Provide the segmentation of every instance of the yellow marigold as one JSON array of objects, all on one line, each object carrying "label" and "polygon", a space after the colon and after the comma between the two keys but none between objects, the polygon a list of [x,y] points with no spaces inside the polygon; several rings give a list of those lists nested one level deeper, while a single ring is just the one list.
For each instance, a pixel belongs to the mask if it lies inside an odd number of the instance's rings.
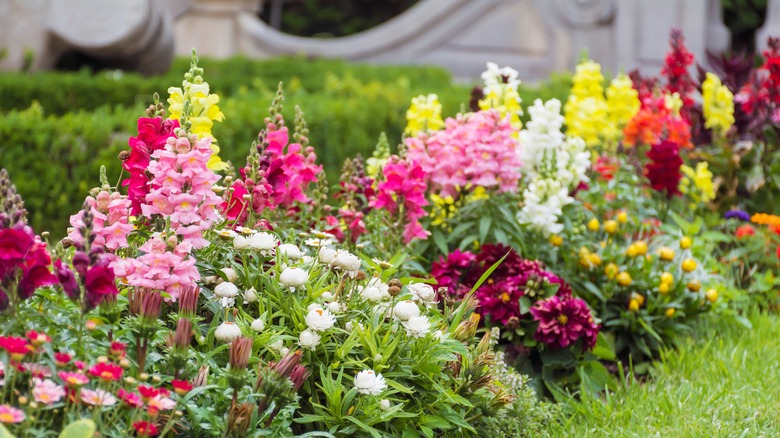
[{"label": "yellow marigold", "polygon": [[[685,165],[680,167],[681,172],[685,175],[680,184],[680,191],[683,193],[689,193],[695,202],[707,203],[711,201],[715,198],[715,190],[713,182],[713,173],[709,171],[707,162],[698,162],[695,170]],[[688,189],[692,183],[697,190],[693,193]]]},{"label": "yellow marigold", "polygon": [[622,129],[628,122],[639,111],[641,104],[638,97],[638,91],[634,89],[631,79],[624,73],[619,73],[611,82],[606,91],[607,102],[609,109],[609,118],[612,124],[616,127],[615,132],[617,135],[612,140],[618,139],[622,133]]},{"label": "yellow marigold", "polygon": [[412,103],[406,113],[407,125],[405,131],[406,135],[415,136],[421,131],[436,131],[440,129],[445,125],[441,115],[442,107],[436,94],[429,94],[427,95],[420,95],[412,99]]},{"label": "yellow marigold", "polygon": [[780,227],[780,217],[778,216],[768,214],[764,213],[756,213],[751,217],[751,221],[756,224],[762,225],[766,225],[772,227]]},{"label": "yellow marigold", "polygon": [[717,75],[707,72],[705,81],[702,84],[703,113],[705,120],[705,127],[721,135],[725,134],[735,122],[734,113],[734,97],[732,92],[725,86],[721,82]]}]

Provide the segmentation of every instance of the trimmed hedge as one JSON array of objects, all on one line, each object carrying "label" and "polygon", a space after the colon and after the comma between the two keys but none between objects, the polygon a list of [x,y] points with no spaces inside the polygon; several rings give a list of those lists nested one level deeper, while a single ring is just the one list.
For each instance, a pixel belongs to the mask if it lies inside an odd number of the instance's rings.
[{"label": "trimmed hedge", "polygon": [[[261,128],[279,80],[285,80],[285,119],[292,128],[295,104],[303,108],[310,132],[310,143],[316,150],[330,181],[335,181],[345,158],[358,154],[370,155],[381,133],[385,131],[392,146],[400,142],[405,123],[405,112],[412,97],[423,92],[438,93],[446,115],[455,115],[469,98],[470,86],[452,84],[448,75],[438,68],[386,67],[352,65],[339,61],[299,61],[300,75],[271,67],[289,66],[290,59],[256,62],[237,59],[218,62],[204,61],[207,81],[217,90],[222,87],[231,91],[221,94],[220,106],[226,117],[225,122],[215,124],[214,133],[219,140],[223,159],[242,165],[252,143]],[[117,178],[121,167],[116,155],[126,148],[128,138],[136,134],[136,120],[143,115],[152,93],[157,90],[164,99],[168,86],[179,83],[186,64],[177,60],[178,73],[162,77],[145,78],[135,75],[126,75],[110,83],[105,74],[92,76],[86,73],[42,73],[59,85],[72,82],[74,89],[57,90],[48,80],[32,81],[37,75],[0,74],[0,85],[4,98],[0,104],[8,105],[5,93],[9,77],[24,83],[34,95],[44,97],[43,102],[8,111],[0,119],[0,166],[8,169],[26,203],[32,225],[38,230],[49,230],[54,238],[63,237],[68,223],[68,217],[79,209],[88,190],[98,185],[100,164],[107,166],[109,178]],[[536,87],[520,86],[525,107],[538,97],[564,99],[570,87],[570,76],[562,75]],[[243,77],[262,67],[265,79],[253,78],[231,84],[222,76]],[[59,115],[56,110],[79,104],[88,107]]]}]

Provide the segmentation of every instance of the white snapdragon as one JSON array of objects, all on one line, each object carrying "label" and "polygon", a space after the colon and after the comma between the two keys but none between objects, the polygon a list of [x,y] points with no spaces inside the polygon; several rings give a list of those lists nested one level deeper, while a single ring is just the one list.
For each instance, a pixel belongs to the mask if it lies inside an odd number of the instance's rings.
[{"label": "white snapdragon", "polygon": [[354,385],[359,393],[369,395],[379,395],[386,389],[387,385],[382,375],[371,370],[365,370],[358,373],[354,379]]},{"label": "white snapdragon", "polygon": [[289,267],[284,269],[281,273],[279,277],[279,281],[283,286],[288,287],[293,291],[298,287],[306,283],[309,277],[308,272],[300,268],[294,267]]},{"label": "white snapdragon", "polygon": [[313,350],[320,344],[321,337],[317,332],[310,329],[307,329],[300,333],[299,340],[299,344],[302,348],[306,349]]},{"label": "white snapdragon", "polygon": [[333,327],[336,321],[332,313],[328,309],[316,308],[308,312],[305,318],[305,322],[310,330],[318,331],[324,331]]},{"label": "white snapdragon", "polygon": [[518,220],[529,225],[547,235],[561,232],[564,226],[558,223],[564,206],[575,201],[569,195],[580,183],[587,180],[586,173],[590,166],[590,154],[584,141],[576,137],[566,137],[561,131],[565,118],[560,114],[561,104],[556,98],[543,102],[538,98],[528,110],[531,118],[519,135],[519,139],[523,146],[520,153],[524,165],[523,170],[528,184],[523,193],[523,209],[518,215]]},{"label": "white snapdragon", "polygon": [[418,338],[424,337],[429,333],[431,326],[430,322],[426,316],[414,316],[403,322],[404,327],[408,336]]},{"label": "white snapdragon", "polygon": [[420,309],[418,305],[413,301],[409,300],[404,300],[406,301],[401,301],[396,304],[393,310],[393,314],[398,320],[402,321],[406,321],[411,318],[420,316]]}]

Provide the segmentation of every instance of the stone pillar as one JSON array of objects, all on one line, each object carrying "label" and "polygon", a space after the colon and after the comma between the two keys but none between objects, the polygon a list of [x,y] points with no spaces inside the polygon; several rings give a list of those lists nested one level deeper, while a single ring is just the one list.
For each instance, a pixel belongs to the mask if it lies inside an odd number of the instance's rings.
[{"label": "stone pillar", "polygon": [[225,58],[240,53],[239,30],[238,20],[243,16],[252,16],[256,18],[262,4],[262,0],[193,0],[186,11],[175,21],[175,39],[176,43],[175,54],[185,56],[189,56],[193,48],[197,49],[199,55],[217,58]]},{"label": "stone pillar", "polygon": [[762,52],[768,49],[768,37],[780,37],[780,0],[769,0],[767,6],[766,16],[764,24],[760,30],[756,34],[756,49],[758,52]]}]

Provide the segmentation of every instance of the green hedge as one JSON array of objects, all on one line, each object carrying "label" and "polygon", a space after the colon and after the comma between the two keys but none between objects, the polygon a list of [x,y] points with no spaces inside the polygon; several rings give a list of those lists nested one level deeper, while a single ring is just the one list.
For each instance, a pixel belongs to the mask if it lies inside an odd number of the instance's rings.
[{"label": "green hedge", "polygon": [[[304,112],[310,129],[310,144],[314,146],[330,180],[337,178],[344,159],[359,153],[369,156],[382,132],[387,133],[391,146],[399,143],[405,123],[405,112],[412,97],[422,92],[438,93],[446,115],[454,115],[469,98],[470,86],[453,85],[447,75],[434,68],[405,68],[352,65],[339,61],[300,62],[309,69],[319,65],[320,71],[299,75],[269,68],[286,65],[288,59],[271,62],[227,61],[211,64],[222,68],[235,67],[231,72],[214,68],[206,70],[207,80],[222,87],[230,87],[230,93],[223,94],[220,105],[226,117],[225,122],[216,124],[213,131],[221,146],[223,158],[241,166],[260,128],[276,89],[277,80],[285,80],[285,115],[288,125],[293,125],[294,106],[299,105]],[[164,97],[168,86],[179,82],[180,74],[166,76],[169,82],[132,75],[118,79],[125,86],[132,77],[134,91],[123,90],[124,97],[137,96],[123,101],[117,84],[107,88],[105,75],[91,76],[85,73],[45,73],[60,84],[70,81],[85,94],[67,89],[56,91],[45,81],[26,85],[39,96],[45,96],[44,103],[7,111],[0,119],[0,167],[7,167],[25,201],[35,230],[49,230],[55,238],[64,236],[69,216],[78,210],[89,188],[97,186],[100,164],[107,165],[109,178],[117,178],[121,169],[116,155],[127,146],[128,138],[136,134],[136,119],[144,115],[144,109],[152,92],[157,91]],[[566,98],[571,79],[563,74],[535,87],[523,86],[520,91],[526,107],[536,98]],[[254,79],[238,84],[228,84],[222,76],[241,75],[263,66],[266,80]],[[102,105],[60,114],[56,110],[77,101],[85,104],[99,98]],[[8,77],[19,79],[24,75],[0,75],[0,83],[5,84]],[[94,89],[102,88],[115,91],[101,97]],[[177,69],[184,71],[184,63],[179,60]],[[111,107],[104,104],[120,102]]]}]

